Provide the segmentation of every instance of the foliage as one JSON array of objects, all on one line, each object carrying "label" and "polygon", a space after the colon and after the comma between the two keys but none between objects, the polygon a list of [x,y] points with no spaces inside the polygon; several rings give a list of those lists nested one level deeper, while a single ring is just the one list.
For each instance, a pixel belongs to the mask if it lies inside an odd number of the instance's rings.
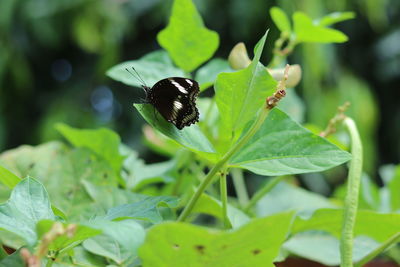
[{"label": "foliage", "polygon": [[[201,115],[199,124],[179,130],[169,123],[149,104],[134,104],[136,109],[151,127],[143,131],[150,148],[157,148],[170,158],[164,162],[148,164],[135,151],[124,145],[116,132],[105,128],[95,129],[79,129],[63,124],[56,124],[55,128],[68,142],[53,141],[34,146],[25,145],[0,154],[0,195],[6,202],[0,206],[0,244],[16,250],[13,255],[0,254],[0,265],[11,264],[22,267],[21,250],[26,248],[33,258],[48,266],[76,265],[81,266],[274,266],[274,262],[295,255],[329,264],[343,264],[347,261],[360,263],[383,251],[398,240],[400,202],[396,195],[400,178],[398,169],[387,179],[384,191],[390,193],[387,199],[379,199],[376,186],[362,187],[360,206],[371,210],[357,210],[357,197],[361,168],[361,145],[351,139],[352,153],[348,153],[318,134],[311,132],[288,115],[293,107],[302,103],[295,96],[282,101],[288,101],[282,108],[274,107],[279,101],[277,93],[285,92],[285,83],[291,73],[278,68],[299,44],[344,42],[349,38],[337,29],[331,29],[331,25],[354,17],[352,12],[330,14],[314,21],[304,13],[295,11],[291,21],[284,11],[277,7],[270,9],[271,18],[281,32],[273,51],[273,57],[266,67],[260,62],[265,45],[269,42],[267,30],[254,47],[254,57],[241,69],[235,69],[231,56],[228,60],[212,57],[219,44],[219,34],[206,28],[194,4],[189,0],[174,0],[168,26],[158,34],[157,41],[164,50],[152,52],[138,59],[121,63],[109,69],[106,74],[113,79],[138,88],[142,84],[124,70],[134,67],[150,85],[162,78],[173,76],[194,77],[199,80],[202,91],[216,90],[212,97],[200,97],[198,104]],[[341,202],[343,195],[338,192],[335,199],[330,199],[290,184],[294,175],[326,171],[350,161],[350,183],[345,204]],[[98,53],[110,44],[105,41],[90,42],[87,35],[97,23],[82,23],[78,21],[75,30],[77,41],[83,48]],[[275,176],[253,196],[256,201],[249,201],[242,175],[243,170],[267,180],[266,176]],[[235,183],[238,199],[228,198],[226,180],[231,176],[241,183]],[[339,253],[339,237],[357,253]],[[379,214],[380,201],[386,201],[391,209]],[[315,240],[312,253],[303,246]],[[335,255],[326,260],[328,251],[336,251]],[[87,7],[84,14],[90,17],[91,9]],[[354,124],[350,135],[358,134]],[[347,231],[348,237],[342,234],[343,229]],[[219,186],[214,182],[220,180]]]}]

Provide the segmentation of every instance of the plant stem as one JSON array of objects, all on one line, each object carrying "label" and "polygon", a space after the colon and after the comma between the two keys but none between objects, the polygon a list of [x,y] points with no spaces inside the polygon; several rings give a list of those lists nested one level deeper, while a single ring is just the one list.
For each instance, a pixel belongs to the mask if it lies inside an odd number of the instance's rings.
[{"label": "plant stem", "polygon": [[226,169],[225,169],[221,172],[220,177],[220,194],[222,206],[222,215],[224,227],[225,229],[229,229],[233,227],[232,226],[228,217],[228,212],[227,207],[228,201],[227,188],[226,173]]},{"label": "plant stem", "polygon": [[352,159],[350,163],[348,178],[348,183],[344,210],[342,232],[340,243],[341,263],[340,267],[352,267],[353,265],[352,258],[354,233],[353,232],[357,213],[359,192],[362,170],[362,144],[355,122],[351,118],[347,118],[343,121],[345,126],[350,135],[351,141],[351,149]]},{"label": "plant stem", "polygon": [[269,192],[281,181],[286,177],[284,176],[276,176],[278,177],[274,177],[259,190],[256,193],[251,199],[249,203],[244,207],[244,211],[247,213],[255,206],[257,202]]},{"label": "plant stem", "polygon": [[255,121],[245,135],[234,145],[230,149],[216,164],[209,172],[204,179],[200,184],[195,193],[191,198],[180,215],[177,221],[185,221],[191,212],[201,195],[205,190],[214,177],[221,169],[225,168],[227,163],[231,157],[241,149],[250,139],[258,130],[261,126],[269,113],[270,109],[264,108],[260,111],[259,115]]},{"label": "plant stem", "polygon": [[238,199],[240,206],[242,207],[246,206],[249,201],[249,198],[244,179],[243,175],[243,171],[240,169],[236,168],[231,170],[233,171],[229,172],[231,173],[234,186]]},{"label": "plant stem", "polygon": [[367,255],[357,263],[353,266],[357,267],[361,267],[363,266],[378,255],[384,251],[390,246],[400,241],[400,231],[392,236],[378,247]]}]

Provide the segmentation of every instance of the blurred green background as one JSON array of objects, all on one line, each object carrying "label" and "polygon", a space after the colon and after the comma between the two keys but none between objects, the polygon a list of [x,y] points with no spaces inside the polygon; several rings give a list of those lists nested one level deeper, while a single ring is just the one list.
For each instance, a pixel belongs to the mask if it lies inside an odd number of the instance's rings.
[{"label": "blurred green background", "polygon": [[[150,153],[142,143],[141,130],[144,122],[132,106],[132,102],[142,94],[140,90],[113,81],[105,75],[106,70],[119,62],[135,59],[160,48],[156,39],[157,33],[167,25],[172,0],[0,0],[0,151],[24,144],[38,144],[59,137],[53,127],[55,122],[64,122],[74,127],[93,128],[103,126],[113,128],[120,134],[123,141],[140,152],[147,161],[158,161],[157,156]],[[375,178],[380,165],[400,162],[400,0],[341,0],[331,1],[309,0],[290,1],[240,0],[194,0],[207,27],[218,32],[220,36],[220,47],[215,56],[225,58],[236,43],[243,42],[249,47],[253,47],[267,28],[271,28],[262,60],[266,65],[271,58],[272,47],[279,34],[269,15],[269,8],[276,5],[282,7],[289,15],[295,11],[303,11],[314,19],[335,11],[354,11],[357,18],[340,23],[335,26],[349,36],[348,43],[331,45],[313,44],[301,44],[289,58],[289,63],[302,65],[303,71],[303,81],[295,90],[304,102],[305,116],[301,121],[323,128],[334,114],[337,106],[349,101],[353,104],[348,112],[356,121],[360,129],[365,148],[365,170]]]}]

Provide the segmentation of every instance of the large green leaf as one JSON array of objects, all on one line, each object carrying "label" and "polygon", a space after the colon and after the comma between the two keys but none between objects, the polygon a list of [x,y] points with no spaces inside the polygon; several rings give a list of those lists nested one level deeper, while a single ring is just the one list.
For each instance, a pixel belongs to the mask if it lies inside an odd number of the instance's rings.
[{"label": "large green leaf", "polygon": [[114,171],[106,161],[94,155],[90,150],[83,148],[74,149],[70,151],[66,146],[58,142],[50,142],[35,147],[27,146],[23,146],[6,152],[0,155],[0,162],[20,177],[31,176],[39,179],[47,188],[53,204],[61,209],[70,219],[87,218],[92,215],[88,212],[91,207],[92,201],[85,191],[81,183],[82,180],[87,180],[94,184],[98,185],[117,186],[117,180]]},{"label": "large green leaf", "polygon": [[280,247],[286,238],[293,217],[293,213],[283,213],[260,219],[256,219],[232,232],[226,232],[211,230],[206,228],[184,223],[170,222],[157,225],[150,229],[146,238],[144,245],[140,248],[139,253],[144,267],[151,266],[190,266],[194,267],[199,266],[217,267],[246,266],[257,266],[274,267],[273,261],[278,254]]},{"label": "large green leaf", "polygon": [[219,38],[217,33],[206,28],[204,26],[202,19],[191,0],[175,0],[172,8],[172,12],[168,26],[158,34],[157,39],[161,47],[167,50],[176,65],[188,72],[192,71],[211,57],[219,46]]},{"label": "large green leaf", "polygon": [[346,35],[339,31],[334,29],[327,28],[321,25],[316,24],[305,14],[301,12],[296,12],[293,14],[294,30],[296,37],[296,42],[306,42],[329,43],[339,43],[346,42],[348,39]]},{"label": "large green leaf", "polygon": [[124,157],[120,155],[119,151],[119,147],[121,143],[120,138],[116,133],[106,128],[102,128],[94,130],[86,129],[76,129],[64,124],[57,124],[56,127],[59,132],[73,145],[76,147],[83,147],[88,148],[109,162],[109,163],[116,172],[117,174],[120,171]]},{"label": "large green leaf", "polygon": [[0,261],[0,267],[24,267],[26,266],[24,261],[23,260],[20,255],[20,250],[17,250],[17,251],[1,260]]},{"label": "large green leaf", "polygon": [[99,229],[103,231],[103,233],[99,235],[84,241],[83,245],[86,250],[97,255],[100,255],[113,260],[119,265],[128,266],[128,263],[136,259],[138,254],[137,250],[144,241],[145,237],[145,231],[143,227],[133,220],[112,221],[94,220],[87,223],[90,227]]},{"label": "large green leaf", "polygon": [[29,245],[34,245],[37,239],[37,236],[35,231],[37,222],[44,219],[55,219],[46,190],[42,184],[36,180],[28,177],[24,179],[16,186],[14,188],[8,201],[0,206],[0,228],[16,234],[25,239]]},{"label": "large green leaf", "polygon": [[160,213],[160,209],[166,206],[172,208],[177,206],[178,202],[177,198],[168,196],[157,196],[153,197],[151,196],[147,196],[139,201],[132,203],[120,205],[112,208],[108,211],[105,217],[106,219],[110,220],[127,218],[131,218],[149,221],[153,223],[160,223],[163,219]]},{"label": "large green leaf", "polygon": [[[85,240],[89,238],[98,235],[103,231],[96,229],[94,229],[84,225],[75,224],[73,227],[75,228],[72,233],[66,233],[59,235],[53,240],[48,244],[48,250],[59,253],[63,253],[73,248],[78,245]],[[37,227],[36,227],[39,239],[42,239],[46,233],[52,231],[52,228],[56,222],[49,220],[42,220],[37,223]],[[64,223],[62,225],[65,229],[72,224],[68,224]]]},{"label": "large green leaf", "polygon": [[322,138],[312,133],[300,125],[289,118],[285,113],[275,107],[270,113],[265,121],[259,130],[249,141],[231,160],[230,165],[234,167],[244,168],[258,174],[272,176],[322,171],[341,164],[351,159],[351,155]]},{"label": "large green leaf", "polygon": [[172,124],[168,122],[156,111],[152,105],[146,104],[134,104],[135,108],[138,110],[148,123],[159,131],[163,134],[169,137],[177,142],[182,145],[196,152],[207,152],[201,154],[205,155],[208,153],[213,153],[214,150],[211,144],[201,131],[197,125],[192,125],[181,130],[179,130]]},{"label": "large green leaf", "polygon": [[173,64],[166,51],[159,50],[148,54],[137,60],[133,60],[124,62],[117,65],[113,67],[107,71],[107,75],[113,79],[124,83],[128,85],[139,87],[142,86],[142,82],[138,78],[132,77],[134,76],[125,70],[127,69],[134,74],[132,67],[134,67],[146,84],[151,87],[157,82],[162,79],[169,77],[185,77],[185,73],[181,70],[173,66]]},{"label": "large green leaf", "polygon": [[215,97],[221,118],[220,125],[220,131],[221,139],[227,142],[236,140],[247,123],[254,118],[259,110],[265,102],[267,97],[272,94],[276,86],[276,82],[264,67],[259,61],[267,35],[267,32],[256,45],[254,58],[251,64],[246,69],[231,73],[220,73],[217,78],[215,85],[216,97]]},{"label": "large green leaf", "polygon": [[270,10],[270,14],[272,19],[277,27],[281,32],[285,32],[290,33],[291,31],[291,25],[289,19],[286,14],[281,8],[277,7],[272,7]]},{"label": "large green leaf", "polygon": [[[357,217],[354,232],[354,236],[359,236],[364,235],[372,238],[379,242],[383,242],[400,231],[400,214],[396,213],[390,213],[384,214],[371,211],[361,210],[357,212]],[[328,232],[338,238],[340,237],[342,228],[343,213],[342,210],[336,209],[321,209],[316,211],[311,218],[307,220],[299,218],[296,219],[292,229],[292,234],[310,230],[319,230]]]}]

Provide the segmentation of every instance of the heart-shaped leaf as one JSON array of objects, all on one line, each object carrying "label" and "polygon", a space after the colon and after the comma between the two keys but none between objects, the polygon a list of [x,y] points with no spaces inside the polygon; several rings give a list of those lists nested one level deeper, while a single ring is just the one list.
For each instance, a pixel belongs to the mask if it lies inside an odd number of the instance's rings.
[{"label": "heart-shaped leaf", "polygon": [[191,0],[175,0],[172,8],[172,12],[168,26],[158,34],[157,39],[161,47],[167,50],[176,65],[188,72],[192,71],[211,57],[219,46],[219,38],[217,33],[204,27],[204,24],[200,15]]}]

